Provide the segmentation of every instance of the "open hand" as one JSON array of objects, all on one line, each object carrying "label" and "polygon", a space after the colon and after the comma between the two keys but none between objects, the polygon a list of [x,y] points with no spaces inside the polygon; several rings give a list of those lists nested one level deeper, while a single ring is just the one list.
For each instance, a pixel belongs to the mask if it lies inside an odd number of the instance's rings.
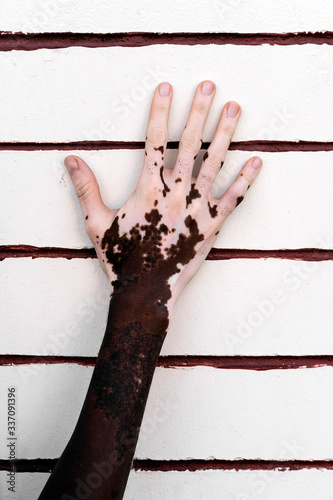
[{"label": "open hand", "polygon": [[95,248],[102,267],[109,277],[115,294],[134,284],[156,290],[156,300],[170,309],[187,283],[194,275],[207,255],[227,217],[243,199],[248,189],[257,176],[262,164],[260,157],[252,157],[245,163],[236,179],[219,199],[214,199],[212,195],[213,182],[222,167],[230,143],[241,113],[239,105],[231,100],[223,108],[213,140],[203,157],[202,164],[197,178],[193,178],[192,172],[195,159],[201,147],[204,128],[215,93],[214,82],[204,81],[198,85],[187,122],[180,139],[178,154],[174,168],[169,170],[164,167],[168,134],[168,120],[172,97],[172,86],[166,82],[159,85],[154,94],[147,128],[143,167],[136,189],[120,210],[111,210],[103,203],[95,176],[86,163],[78,157],[71,155],[64,160],[70,174],[84,214],[86,230]]}]

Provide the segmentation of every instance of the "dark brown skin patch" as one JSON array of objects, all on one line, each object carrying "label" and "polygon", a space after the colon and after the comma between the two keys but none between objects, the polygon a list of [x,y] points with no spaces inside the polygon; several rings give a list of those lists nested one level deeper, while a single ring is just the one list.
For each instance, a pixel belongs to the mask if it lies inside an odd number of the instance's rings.
[{"label": "dark brown skin patch", "polygon": [[240,176],[243,176],[243,173],[240,173]]},{"label": "dark brown skin patch", "polygon": [[164,189],[163,187],[163,196],[166,197],[166,193],[171,191],[170,190],[170,189],[167,185],[164,180],[163,173],[163,165],[160,169],[160,175],[163,185]]},{"label": "dark brown skin patch", "polygon": [[164,150],[164,146],[161,146],[157,148],[154,147],[154,148],[156,151],[160,151],[163,156]]},{"label": "dark brown skin patch", "polygon": [[244,197],[242,196],[241,196],[237,198],[236,207],[243,201]]},{"label": "dark brown skin patch", "polygon": [[147,153],[145,149],[145,154],[147,157]]},{"label": "dark brown skin patch", "polygon": [[203,157],[203,161],[205,161],[209,156],[208,152],[206,151]]},{"label": "dark brown skin patch", "polygon": [[182,179],[178,177],[175,181],[175,183],[183,182],[182,181]]},{"label": "dark brown skin patch", "polygon": [[99,237],[99,235],[97,235],[96,238],[97,240]]},{"label": "dark brown skin patch", "polygon": [[208,204],[209,212],[212,218],[215,218],[216,217],[218,212],[217,211],[217,205],[211,206],[208,200]]},{"label": "dark brown skin patch", "polygon": [[154,165],[157,166],[157,162],[154,162]]},{"label": "dark brown skin patch", "polygon": [[216,237],[219,233],[219,232],[218,230],[215,234]]},{"label": "dark brown skin patch", "polygon": [[86,215],[85,220],[88,220],[88,215]]},{"label": "dark brown skin patch", "polygon": [[165,234],[168,234],[169,230],[167,226],[166,225],[162,223],[160,226],[160,231]]},{"label": "dark brown skin patch", "polygon": [[162,155],[161,159],[164,160],[164,157]]},{"label": "dark brown skin patch", "polygon": [[127,213],[123,213],[122,218],[122,219],[125,218],[126,214]]},{"label": "dark brown skin patch", "polygon": [[165,230],[161,215],[156,208],[144,215],[147,223],[135,225],[125,233],[120,234],[118,215],[102,239],[102,247],[105,251],[107,261],[112,267],[116,277],[113,283],[114,291],[111,299],[107,327],[88,391],[77,425],[68,445],[60,458],[41,495],[38,500],[58,500],[62,498],[77,498],[77,478],[89,485],[89,479],[98,473],[102,478],[100,485],[90,489],[89,500],[122,499],[130,470],[150,386],[169,322],[167,303],[171,296],[169,278],[179,272],[179,265],[185,266],[196,254],[195,246],[205,238],[199,231],[197,223],[189,214],[184,221],[189,234],[180,233],[176,242],[162,252],[162,236]]},{"label": "dark brown skin patch", "polygon": [[189,193],[186,197],[186,208],[188,208],[188,207],[192,201],[193,200],[201,197],[201,195],[199,191],[195,187],[195,183],[192,183],[191,185],[191,189]]},{"label": "dark brown skin patch", "polygon": [[155,208],[158,204],[158,200],[155,200],[154,203]]}]

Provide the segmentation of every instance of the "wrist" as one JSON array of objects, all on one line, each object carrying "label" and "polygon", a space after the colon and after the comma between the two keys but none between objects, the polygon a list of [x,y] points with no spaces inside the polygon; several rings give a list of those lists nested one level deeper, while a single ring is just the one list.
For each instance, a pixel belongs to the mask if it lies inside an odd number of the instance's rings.
[{"label": "wrist", "polygon": [[143,338],[163,343],[169,324],[172,308],[170,304],[165,300],[166,296],[161,287],[157,288],[152,286],[140,286],[140,283],[131,283],[127,282],[122,288],[115,286],[111,297],[106,334],[111,334],[124,337],[128,342],[131,338],[135,343],[142,338],[141,342],[146,345]]}]

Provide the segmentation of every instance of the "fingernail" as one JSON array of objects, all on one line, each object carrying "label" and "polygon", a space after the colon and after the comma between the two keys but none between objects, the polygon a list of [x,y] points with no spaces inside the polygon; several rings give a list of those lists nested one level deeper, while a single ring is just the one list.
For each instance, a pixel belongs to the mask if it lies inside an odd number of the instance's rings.
[{"label": "fingernail", "polygon": [[66,162],[65,164],[68,170],[70,175],[72,176],[79,168],[78,162],[77,161],[74,157],[70,157]]},{"label": "fingernail", "polygon": [[214,85],[212,82],[208,81],[202,84],[201,90],[203,95],[211,95],[213,91]]},{"label": "fingernail", "polygon": [[168,96],[170,95],[171,87],[168,83],[162,83],[159,88],[160,95],[163,96]]},{"label": "fingernail", "polygon": [[256,170],[258,170],[262,165],[262,160],[258,157],[257,157],[253,160],[252,165],[252,167]]},{"label": "fingernail", "polygon": [[230,117],[236,117],[237,114],[239,109],[239,105],[236,103],[232,102],[231,104],[230,102],[227,108],[227,116]]}]

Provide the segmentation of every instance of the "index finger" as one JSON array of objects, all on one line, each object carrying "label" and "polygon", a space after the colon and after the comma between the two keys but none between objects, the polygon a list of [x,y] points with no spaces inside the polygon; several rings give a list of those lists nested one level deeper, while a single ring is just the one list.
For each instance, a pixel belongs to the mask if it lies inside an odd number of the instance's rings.
[{"label": "index finger", "polygon": [[152,102],[146,132],[145,152],[143,169],[139,181],[144,183],[147,181],[147,177],[158,179],[160,174],[160,170],[164,165],[165,152],[168,138],[168,122],[172,98],[172,87],[168,82],[164,82],[159,85],[155,91]]}]

